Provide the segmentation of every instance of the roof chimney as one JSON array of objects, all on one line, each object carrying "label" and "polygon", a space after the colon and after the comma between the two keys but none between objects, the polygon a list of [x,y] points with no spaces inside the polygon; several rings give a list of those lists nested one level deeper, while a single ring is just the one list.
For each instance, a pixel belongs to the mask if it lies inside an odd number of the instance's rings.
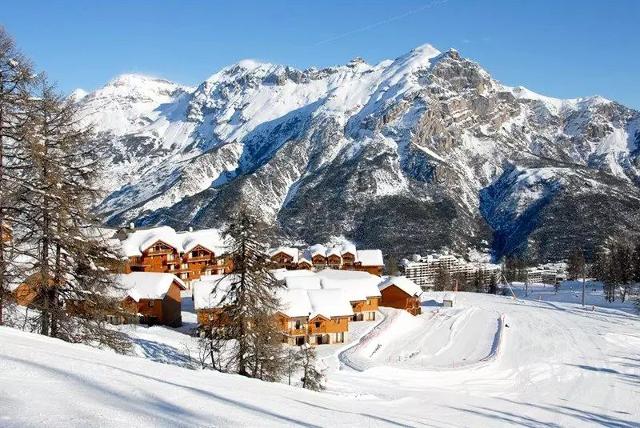
[{"label": "roof chimney", "polygon": [[133,230],[135,229],[135,225],[134,222],[130,222],[129,224],[129,228]]},{"label": "roof chimney", "polygon": [[193,227],[190,226],[188,229],[189,232],[193,232]]}]

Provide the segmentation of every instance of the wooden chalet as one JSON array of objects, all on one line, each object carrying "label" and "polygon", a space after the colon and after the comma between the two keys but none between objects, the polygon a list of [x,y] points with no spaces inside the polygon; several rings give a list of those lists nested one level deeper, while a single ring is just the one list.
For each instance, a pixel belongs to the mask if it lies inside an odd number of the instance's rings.
[{"label": "wooden chalet", "polygon": [[[282,309],[274,315],[283,334],[283,342],[292,345],[301,345],[305,343],[316,344],[343,343],[347,338],[349,322],[353,315],[352,307],[340,290],[308,289],[282,289],[279,296],[283,305]],[[224,297],[228,291],[233,280],[232,276],[215,275],[205,277],[193,282],[193,296],[199,327],[203,333],[213,328],[224,328],[225,322],[225,304]]]},{"label": "wooden chalet", "polygon": [[314,289],[310,290],[304,289],[287,289],[282,291],[281,296],[283,307],[277,314],[277,318],[283,333],[283,342],[292,345],[301,345],[305,343],[316,345],[343,343],[348,339],[349,321],[353,315],[351,306],[340,290]]},{"label": "wooden chalet", "polygon": [[[173,327],[178,327],[182,325],[181,310],[181,291],[186,289],[185,283],[173,274],[152,272],[133,272],[116,276],[116,293],[123,293],[122,300],[122,307],[124,311],[138,318],[139,323],[150,325],[165,325]],[[126,318],[112,321],[119,322],[127,322]]]},{"label": "wooden chalet", "polygon": [[351,304],[353,313],[351,321],[372,321],[376,319],[376,314],[380,302],[381,296],[378,286],[380,282],[380,278],[367,272],[326,269],[317,273],[323,289],[338,289],[342,291],[344,296]]},{"label": "wooden chalet", "polygon": [[298,256],[299,252],[296,248],[286,247],[280,247],[272,252],[270,256],[271,261],[275,269],[276,268],[297,269],[298,267]]},{"label": "wooden chalet", "polygon": [[[128,261],[127,272],[149,272],[170,273],[179,277],[189,287],[192,280],[196,280],[202,276],[228,272],[231,268],[229,261],[223,255],[223,240],[215,229],[184,232],[176,232],[171,228],[166,226],[151,229],[135,230],[127,233],[122,242],[122,249]],[[125,234],[122,229],[118,232],[122,238]]]},{"label": "wooden chalet", "polygon": [[226,304],[225,300],[225,296],[232,284],[234,277],[230,275],[212,275],[210,276],[204,276],[192,283],[192,292],[194,307],[197,317],[198,325],[201,330],[208,330],[213,327],[223,327],[226,321],[224,312]]},{"label": "wooden chalet", "polygon": [[383,306],[406,310],[413,315],[421,314],[420,297],[422,293],[422,289],[409,279],[403,276],[393,276],[387,278],[381,282],[378,286],[381,293],[381,300],[380,305]]},{"label": "wooden chalet", "polygon": [[300,250],[295,248],[285,247],[280,247],[270,253],[271,261],[274,268],[318,270],[325,269],[349,270],[362,271],[367,272],[373,275],[381,276],[384,268],[384,262],[381,250],[357,250],[355,246],[351,244],[331,247],[325,247],[324,245],[316,244],[306,249]]}]

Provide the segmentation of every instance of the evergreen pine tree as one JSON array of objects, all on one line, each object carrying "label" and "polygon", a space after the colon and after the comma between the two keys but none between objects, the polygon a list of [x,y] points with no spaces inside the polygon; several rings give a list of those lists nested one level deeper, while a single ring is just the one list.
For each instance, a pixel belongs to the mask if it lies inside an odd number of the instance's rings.
[{"label": "evergreen pine tree", "polygon": [[[214,329],[211,335],[233,340],[234,344],[233,349],[229,354],[229,358],[235,369],[241,375],[274,381],[279,376],[284,365],[282,347],[280,343],[281,333],[273,318],[280,305],[277,293],[284,285],[276,280],[269,271],[270,261],[263,243],[267,241],[264,227],[244,208],[230,222],[224,233],[227,240],[233,272],[229,273],[230,285],[224,292],[221,303],[225,308],[225,325],[223,329]],[[221,292],[216,285],[213,292]]]}]

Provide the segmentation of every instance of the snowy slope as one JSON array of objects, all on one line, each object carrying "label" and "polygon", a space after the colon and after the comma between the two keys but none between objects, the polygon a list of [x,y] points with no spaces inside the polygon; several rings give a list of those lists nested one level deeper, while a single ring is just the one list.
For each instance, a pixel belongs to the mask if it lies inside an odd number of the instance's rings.
[{"label": "snowy slope", "polygon": [[[464,358],[485,347],[456,330],[455,352],[446,344],[451,324],[432,324],[424,334],[431,337],[433,343],[423,342],[424,356],[447,352],[452,364],[448,367],[400,367],[390,358],[379,360],[364,372],[339,364],[340,352],[353,345],[328,345],[318,349],[327,368],[328,390],[324,393],[314,393],[284,385],[264,383],[236,376],[188,369],[66,343],[6,328],[0,328],[0,425],[4,427],[25,426],[274,426],[297,425],[326,426],[503,426],[507,424],[534,426],[636,426],[640,416],[638,405],[640,374],[640,318],[614,309],[596,308],[595,312],[583,311],[573,304],[558,302],[517,301],[504,297],[457,292],[456,308],[446,310],[456,319],[468,309],[480,312],[503,314],[507,325],[494,357],[478,364],[465,364]],[[181,341],[177,332],[169,329],[136,327],[136,337],[177,346]],[[354,323],[352,340],[364,343],[377,333],[371,323]],[[393,336],[396,344],[420,337],[411,329],[397,328]],[[479,340],[495,331],[495,325],[480,323],[488,328],[476,327]],[[396,355],[405,355],[406,348],[396,347]],[[427,298],[439,301],[441,293],[434,293]],[[396,317],[394,322],[406,325],[407,319]],[[425,311],[436,310],[435,306],[424,306]],[[163,361],[150,353],[146,357]]]},{"label": "snowy slope", "polygon": [[[586,200],[596,195],[605,217],[603,235],[612,234],[615,223],[627,223],[632,231],[638,232],[634,209],[640,208],[640,113],[600,97],[561,100],[541,95],[523,88],[503,86],[478,65],[453,50],[442,52],[427,44],[395,59],[371,65],[359,58],[341,66],[305,70],[248,60],[224,68],[193,89],[159,79],[134,75],[123,75],[91,94],[76,93],[84,120],[95,124],[108,148],[108,167],[104,182],[107,196],[98,208],[113,226],[135,220],[143,224],[170,224],[176,226],[220,226],[240,204],[248,204],[290,239],[322,242],[333,236],[344,236],[360,244],[394,251],[401,239],[408,253],[446,246],[463,248],[497,236],[496,253],[522,251],[529,242],[533,256],[545,257],[567,250],[562,236],[553,239],[547,249],[549,219],[560,221],[554,213],[574,204],[589,210]],[[562,176],[551,193],[541,187],[558,173]],[[513,169],[530,178],[513,185]],[[499,242],[507,234],[515,237],[511,246]],[[545,239],[528,238],[539,229]],[[307,221],[309,211],[316,213],[313,224]],[[623,195],[612,199],[604,189]],[[585,218],[583,228],[594,230]]]},{"label": "snowy slope", "polygon": [[356,346],[348,350],[343,357],[349,361],[349,365],[360,370],[378,366],[385,366],[412,369],[435,369],[476,364],[491,357],[497,348],[497,338],[501,332],[500,314],[473,306],[464,308],[443,308],[432,311],[427,311],[419,316],[413,316],[403,310],[385,309],[386,318],[377,328]]}]

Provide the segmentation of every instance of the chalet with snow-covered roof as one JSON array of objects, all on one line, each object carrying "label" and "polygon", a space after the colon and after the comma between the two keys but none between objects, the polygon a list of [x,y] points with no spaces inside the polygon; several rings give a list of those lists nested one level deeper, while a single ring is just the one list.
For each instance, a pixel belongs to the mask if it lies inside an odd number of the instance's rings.
[{"label": "chalet with snow-covered roof", "polygon": [[367,272],[325,269],[317,273],[323,289],[339,289],[352,306],[353,315],[351,321],[372,321],[376,319],[376,314],[381,298],[381,293],[378,287],[380,278]]},{"label": "chalet with snow-covered roof", "polygon": [[[122,299],[122,306],[125,311],[137,317],[141,323],[151,325],[157,324],[177,327],[182,325],[181,310],[181,291],[186,289],[185,283],[173,274],[153,272],[132,272],[127,274],[115,275],[114,298],[119,294]],[[125,323],[125,320],[118,320]]]},{"label": "chalet with snow-covered roof", "polygon": [[420,300],[420,296],[422,292],[421,288],[409,279],[403,276],[391,276],[384,279],[378,286],[381,293],[381,300],[380,305],[383,306],[406,310],[413,315],[417,315],[421,313]]},{"label": "chalet with snow-covered roof", "polygon": [[[283,306],[275,315],[283,335],[283,342],[293,345],[300,345],[306,343],[317,344],[344,343],[348,333],[349,321],[353,316],[352,308],[347,296],[339,289],[322,289],[320,278],[314,272],[299,270],[289,271],[282,269],[272,272],[277,279],[286,282],[287,287],[277,292]],[[234,279],[232,275],[216,275],[203,277],[193,283],[193,298],[199,326],[205,331],[213,328],[224,327],[226,298]]]},{"label": "chalet with snow-covered roof", "polygon": [[277,268],[298,269],[298,259],[299,253],[296,248],[286,247],[280,247],[270,253],[270,258],[275,267]]},{"label": "chalet with snow-covered roof", "polygon": [[230,268],[228,261],[223,257],[224,249],[224,241],[216,229],[182,232],[177,232],[171,227],[165,226],[156,228],[136,230],[130,229],[125,233],[122,228],[118,233],[122,239],[121,245],[124,255],[128,260],[128,270],[132,272],[148,272],[171,273],[177,275],[188,287],[191,281],[199,278],[203,275],[226,273]]},{"label": "chalet with snow-covered roof", "polygon": [[208,330],[213,327],[221,327],[224,323],[224,309],[226,305],[225,298],[230,289],[232,284],[235,279],[233,275],[212,275],[210,276],[203,276],[192,283],[193,301],[199,327],[204,330]]},{"label": "chalet with snow-covered roof", "polygon": [[280,293],[280,297],[283,307],[277,314],[278,321],[283,333],[283,342],[293,345],[300,345],[307,343],[314,345],[344,343],[347,339],[349,327],[349,321],[353,315],[351,306],[341,291],[336,289],[310,289],[298,288],[291,289],[287,288]]},{"label": "chalet with snow-covered roof", "polygon": [[281,247],[274,250],[270,254],[273,268],[302,269],[312,269],[319,270],[327,268],[331,269],[364,271],[378,276],[382,276],[384,265],[383,256],[381,250],[357,250],[354,244],[348,243],[329,247],[320,244],[316,244],[304,249],[300,249],[288,247]]}]

